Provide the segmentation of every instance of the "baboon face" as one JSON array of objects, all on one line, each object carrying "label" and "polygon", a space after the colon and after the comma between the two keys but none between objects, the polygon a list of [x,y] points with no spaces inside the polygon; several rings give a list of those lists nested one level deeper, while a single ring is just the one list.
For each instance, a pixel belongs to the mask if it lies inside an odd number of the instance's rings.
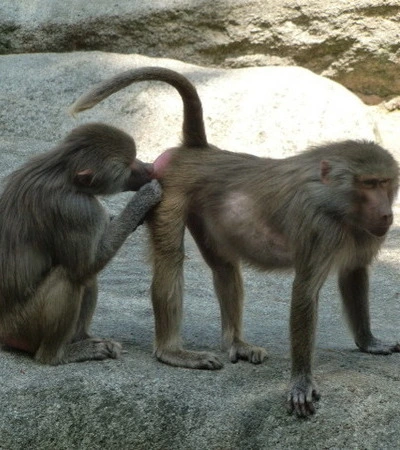
[{"label": "baboon face", "polygon": [[329,198],[333,204],[332,211],[356,232],[363,230],[374,236],[381,237],[386,234],[393,222],[392,204],[398,189],[398,170],[396,165],[385,152],[377,151],[375,155],[368,155],[376,148],[374,144],[364,144],[364,148],[360,148],[357,157],[350,157],[348,153],[345,159],[342,154],[340,159],[332,163],[324,160],[320,164],[320,175],[322,183],[331,190]]},{"label": "baboon face", "polygon": [[125,180],[124,185],[123,191],[137,191],[140,187],[149,182],[150,182],[153,177],[153,164],[149,163],[145,163],[137,159],[136,159],[129,165],[129,174]]},{"label": "baboon face", "polygon": [[[86,125],[82,128],[77,128],[64,140],[67,147],[66,153],[68,157],[68,169],[74,184],[80,191],[96,195],[107,195],[125,191],[136,191],[153,178],[153,164],[142,162],[136,158],[136,148],[135,143],[131,136],[113,127],[95,123]],[[83,128],[86,133],[81,133]]]},{"label": "baboon face", "polygon": [[371,234],[380,237],[386,234],[393,222],[392,204],[393,198],[393,182],[391,179],[366,176],[364,177],[361,176],[356,179],[356,198],[354,210],[352,216],[353,220],[357,220],[358,226]]}]

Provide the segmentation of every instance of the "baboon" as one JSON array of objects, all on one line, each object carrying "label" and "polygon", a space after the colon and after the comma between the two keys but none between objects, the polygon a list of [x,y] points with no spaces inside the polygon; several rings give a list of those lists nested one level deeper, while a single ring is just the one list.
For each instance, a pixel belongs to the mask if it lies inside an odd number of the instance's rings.
[{"label": "baboon", "polygon": [[208,144],[202,116],[202,105],[195,88],[184,76],[164,68],[151,67],[127,71],[99,85],[78,100],[71,108],[76,112],[84,110],[131,83],[144,80],[158,80],[168,83],[177,89],[182,98],[184,111],[182,145],[166,151],[154,163],[156,177],[160,179],[163,187],[163,199],[149,217],[154,263],[154,277],[152,283],[152,298],[155,317],[155,354],[160,361],[177,366],[202,369],[219,369],[223,365],[212,353],[188,351],[182,348],[180,333],[181,326],[184,247],[184,229],[188,227],[213,275],[213,280],[221,311],[223,347],[229,350],[229,357],[232,362],[243,359],[256,363],[262,362],[266,356],[265,350],[244,342],[242,335],[243,288],[240,268],[240,259],[264,270],[295,268],[295,276],[292,291],[290,327],[292,370],[288,398],[288,410],[302,417],[313,414],[319,393],[312,374],[312,368],[319,292],[329,272],[334,268],[338,273],[338,282],[344,306],[356,344],[361,351],[378,354],[387,354],[400,351],[399,343],[384,343],[374,337],[370,327],[368,288],[368,267],[378,252],[393,221],[392,204],[398,189],[398,165],[389,152],[373,142],[348,140],[314,147],[300,154],[283,159],[263,158],[221,150]]},{"label": "baboon", "polygon": [[[146,214],[161,199],[161,188],[157,180],[152,180],[154,166],[137,160],[134,141],[129,135],[111,126],[94,123],[75,128],[56,148],[33,158],[9,176],[0,199],[0,342],[7,346],[34,354],[34,358],[41,363],[57,364],[96,359],[115,358],[121,354],[121,344],[108,339],[90,338],[88,331],[97,300],[97,275],[112,258],[129,235],[135,230]],[[119,215],[111,220],[95,196],[140,189]]]}]

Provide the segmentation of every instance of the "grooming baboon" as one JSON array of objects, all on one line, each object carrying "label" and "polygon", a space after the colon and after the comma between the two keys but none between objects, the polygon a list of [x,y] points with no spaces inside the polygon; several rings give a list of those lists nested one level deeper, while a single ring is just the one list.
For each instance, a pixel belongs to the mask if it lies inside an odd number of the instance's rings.
[{"label": "grooming baboon", "polygon": [[172,365],[184,367],[218,369],[223,365],[212,353],[187,351],[182,348],[180,334],[182,310],[182,267],[184,256],[183,240],[185,225],[189,228],[213,274],[214,284],[221,308],[223,342],[231,360],[246,359],[259,364],[266,356],[265,350],[244,342],[242,336],[242,315],[243,289],[239,264],[241,259],[266,270],[294,267],[295,273],[292,294],[290,325],[292,362],[291,385],[288,396],[288,409],[302,416],[313,415],[319,394],[312,375],[312,362],[317,316],[318,294],[330,270],[337,269],[339,276],[339,285],[344,305],[357,346],[364,352],[387,354],[400,351],[399,343],[384,344],[372,335],[370,327],[368,291],[368,267],[378,251],[393,220],[391,206],[398,187],[398,166],[392,156],[384,149],[372,142],[348,141],[315,147],[304,153],[284,159],[270,159],[224,151],[208,144],[203,123],[201,102],[193,85],[183,76],[170,70],[159,68],[144,68],[125,72],[101,84],[76,102],[72,108],[77,112],[91,107],[114,92],[134,82],[144,80],[159,80],[174,86],[180,93],[184,103],[183,144],[167,151],[155,161],[155,171],[163,186],[163,199],[151,215],[150,224],[154,257],[154,274],[152,294],[156,328],[155,352],[158,359]]},{"label": "grooming baboon", "polygon": [[[10,175],[0,199],[0,342],[10,347],[33,353],[36,360],[42,363],[55,364],[94,359],[115,358],[121,353],[121,344],[108,339],[89,338],[88,330],[97,300],[96,274],[109,262],[126,239],[136,228],[150,208],[160,200],[161,188],[156,180],[151,181],[154,166],[135,159],[136,152],[133,138],[118,129],[102,124],[88,124],[73,130],[59,146],[32,159]],[[95,195],[105,195],[141,188],[120,214],[111,221]]]}]

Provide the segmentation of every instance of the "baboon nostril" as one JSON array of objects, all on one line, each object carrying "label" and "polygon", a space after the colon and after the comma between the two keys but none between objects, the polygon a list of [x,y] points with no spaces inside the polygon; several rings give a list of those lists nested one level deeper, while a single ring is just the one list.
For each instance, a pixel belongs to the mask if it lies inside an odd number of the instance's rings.
[{"label": "baboon nostril", "polygon": [[388,214],[383,216],[383,220],[386,225],[391,225],[393,222],[393,214]]}]

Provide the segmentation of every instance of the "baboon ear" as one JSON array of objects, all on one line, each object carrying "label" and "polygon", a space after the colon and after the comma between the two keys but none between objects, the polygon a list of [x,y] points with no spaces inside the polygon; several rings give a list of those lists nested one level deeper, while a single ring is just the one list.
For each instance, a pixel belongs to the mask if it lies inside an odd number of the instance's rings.
[{"label": "baboon ear", "polygon": [[328,184],[330,180],[329,178],[329,174],[331,170],[331,167],[328,161],[324,160],[323,159],[320,163],[320,176],[321,180],[324,184]]},{"label": "baboon ear", "polygon": [[92,184],[93,178],[94,175],[92,170],[90,169],[86,169],[76,173],[74,178],[74,182],[82,186],[89,186]]}]

